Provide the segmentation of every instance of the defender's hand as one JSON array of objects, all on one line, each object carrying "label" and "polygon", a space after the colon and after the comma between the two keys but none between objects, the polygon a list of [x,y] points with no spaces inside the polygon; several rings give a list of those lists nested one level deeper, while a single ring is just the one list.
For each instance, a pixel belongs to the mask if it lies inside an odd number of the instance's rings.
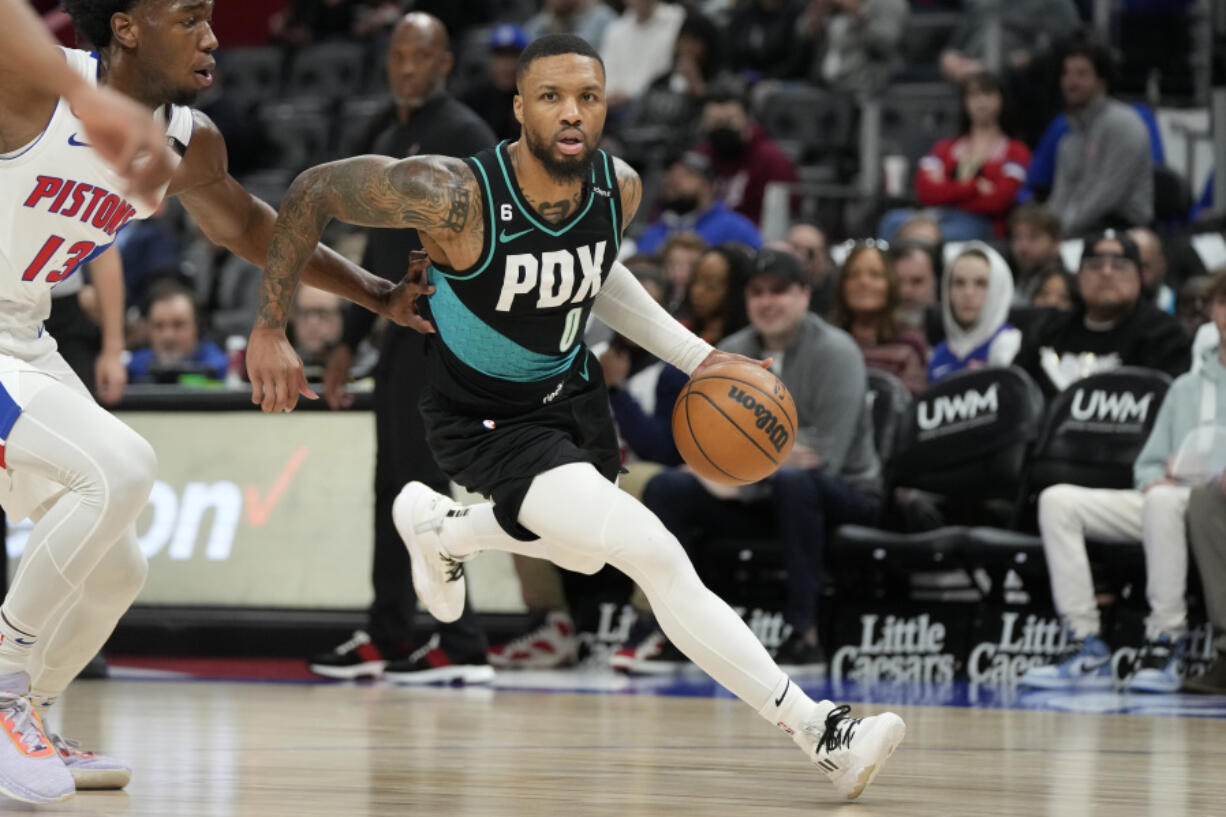
[{"label": "defender's hand", "polygon": [[319,399],[306,382],[301,359],[287,340],[284,330],[256,326],[252,331],[247,347],[246,362],[249,379],[252,385],[252,402],[260,406],[265,413],[291,411],[296,405],[299,395],[312,399]]},{"label": "defender's hand", "polygon": [[380,313],[393,322],[425,334],[436,333],[433,325],[418,313],[416,302],[418,297],[432,294],[436,289],[428,284],[426,272],[429,265],[429,258],[427,252],[416,250],[410,253],[408,269],[403,280],[392,288],[384,297],[383,308]]},{"label": "defender's hand", "polygon": [[707,369],[724,364],[735,363],[746,363],[759,366],[768,370],[774,358],[768,358],[764,360],[755,360],[742,355],[722,351],[717,349],[712,351],[694,371],[691,375],[691,379],[698,377]]},{"label": "defender's hand", "polygon": [[81,121],[85,131],[84,136],[95,151],[115,169],[128,183],[127,193],[140,199],[154,208],[160,199],[160,191],[169,181],[177,165],[175,158],[168,145],[165,130],[153,118],[149,110],[125,96],[105,87],[84,87],[68,99],[72,111]]}]

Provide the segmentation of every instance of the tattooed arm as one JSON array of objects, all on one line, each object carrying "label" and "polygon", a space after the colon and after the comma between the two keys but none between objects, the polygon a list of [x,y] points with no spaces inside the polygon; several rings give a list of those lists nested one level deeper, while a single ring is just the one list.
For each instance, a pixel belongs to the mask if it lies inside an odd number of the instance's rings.
[{"label": "tattooed arm", "polygon": [[481,202],[475,178],[462,160],[433,156],[397,160],[390,157],[362,156],[314,167],[297,176],[283,200],[270,243],[260,293],[258,317],[250,339],[247,356],[248,372],[253,388],[253,400],[267,412],[292,410],[299,394],[315,399],[302,374],[302,363],[286,339],[285,332],[295,292],[303,270],[328,222],[334,219],[364,227],[415,228],[443,245],[450,244],[463,231],[480,240]]},{"label": "tattooed arm", "polygon": [[638,173],[627,163],[621,159],[614,157],[614,170],[620,190],[622,211],[621,228],[623,234],[633,220],[641,203],[642,193],[642,182]]}]

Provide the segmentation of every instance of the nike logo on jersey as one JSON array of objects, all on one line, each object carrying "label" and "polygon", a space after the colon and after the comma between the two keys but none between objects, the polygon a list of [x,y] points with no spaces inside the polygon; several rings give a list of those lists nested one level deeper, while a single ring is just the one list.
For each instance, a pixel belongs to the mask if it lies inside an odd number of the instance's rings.
[{"label": "nike logo on jersey", "polygon": [[45,204],[47,212],[88,223],[112,236],[136,214],[135,208],[117,194],[90,184],[51,176],[41,175],[36,178],[34,189],[28,195],[23,204],[26,208],[39,209]]},{"label": "nike logo on jersey", "polygon": [[76,138],[78,134],[74,133],[69,136],[67,141],[70,146],[93,147],[89,143],[80,141]]},{"label": "nike logo on jersey", "polygon": [[[559,250],[542,253],[539,258],[532,254],[514,254],[506,256],[502,289],[495,309],[501,312],[509,312],[518,296],[536,292],[536,308],[543,309],[558,307],[568,302],[578,304],[597,295],[601,286],[601,273],[607,242],[601,241],[593,245],[581,246],[572,250]],[[576,280],[576,265],[581,276]]]},{"label": "nike logo on jersey", "polygon": [[499,236],[499,243],[506,243],[524,235],[530,232],[532,232],[533,228],[529,228],[525,230],[512,234],[508,234],[504,227]]}]

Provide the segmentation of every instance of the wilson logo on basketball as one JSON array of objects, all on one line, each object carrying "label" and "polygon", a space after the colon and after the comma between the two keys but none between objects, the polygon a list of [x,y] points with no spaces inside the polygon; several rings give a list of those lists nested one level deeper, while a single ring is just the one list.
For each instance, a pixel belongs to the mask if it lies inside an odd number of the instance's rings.
[{"label": "wilson logo on basketball", "polygon": [[775,414],[766,406],[756,401],[754,397],[738,386],[732,385],[729,392],[729,398],[754,414],[756,428],[765,432],[770,443],[777,453],[782,451],[790,439],[790,433],[778,420]]}]

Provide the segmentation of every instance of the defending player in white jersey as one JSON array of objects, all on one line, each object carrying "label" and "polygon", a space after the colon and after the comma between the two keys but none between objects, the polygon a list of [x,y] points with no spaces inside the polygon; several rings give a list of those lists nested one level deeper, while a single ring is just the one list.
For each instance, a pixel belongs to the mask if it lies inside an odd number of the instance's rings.
[{"label": "defending player in white jersey", "polygon": [[[120,762],[88,752],[43,730],[42,715],[105,641],[142,586],[148,568],[132,527],[152,488],[155,454],[143,439],[96,404],[60,356],[41,323],[49,313],[50,289],[108,247],[127,220],[147,217],[162,194],[177,195],[211,240],[262,267],[276,212],[246,192],[228,173],[224,140],[205,115],[185,107],[211,81],[217,42],[210,25],[213,3],[206,0],[66,0],[65,7],[79,30],[98,48],[98,56],[65,49],[67,64],[81,77],[141,103],[166,124],[169,143],[182,158],[167,187],[139,200],[122,194],[125,183],[90,144],[90,132],[65,100],[28,82],[22,69],[0,61],[0,468],[0,500],[11,518],[35,520],[23,559],[0,611],[0,727],[11,739],[0,739],[0,791],[28,802],[49,802],[71,795],[76,788],[110,788],[126,786],[131,771]],[[409,281],[394,286],[322,247],[315,247],[306,279],[399,322],[422,327],[412,304],[421,287]]]}]

